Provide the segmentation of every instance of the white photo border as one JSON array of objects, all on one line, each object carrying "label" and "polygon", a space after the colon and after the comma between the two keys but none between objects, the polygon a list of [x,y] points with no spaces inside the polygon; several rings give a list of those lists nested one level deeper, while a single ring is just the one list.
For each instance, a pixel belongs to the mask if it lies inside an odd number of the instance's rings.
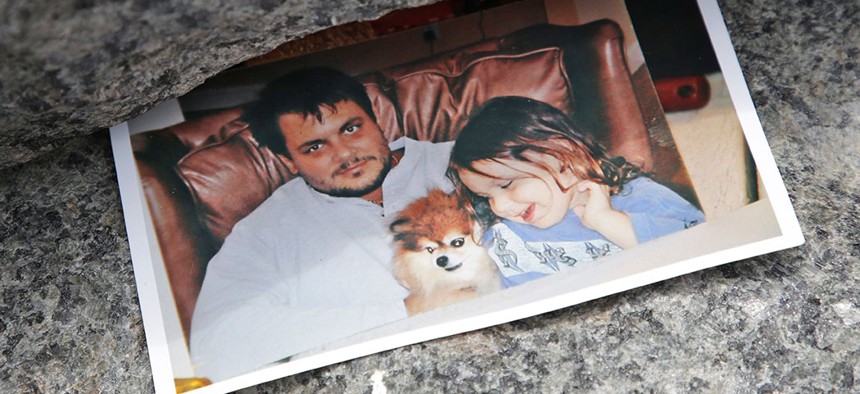
[{"label": "white photo border", "polygon": [[[636,248],[636,265],[626,264],[633,254],[622,252],[602,259],[601,264],[579,267],[577,275],[559,275],[542,279],[538,286],[527,284],[438,311],[433,311],[398,321],[358,335],[337,341],[323,348],[297,356],[291,361],[270,366],[192,391],[200,394],[228,392],[332,364],[407,345],[488,327],[544,313],[715,266],[799,245],[804,242],[800,227],[762,128],[716,0],[699,0],[698,4],[757,170],[766,193],[760,200],[738,210],[690,229],[663,237]],[[156,392],[174,393],[175,389],[162,308],[157,291],[153,255],[154,238],[148,236],[146,221],[147,210],[131,146],[128,123],[111,127],[111,137],[130,249]],[[706,246],[691,241],[705,237],[717,239]],[[666,250],[671,250],[672,263],[666,263]],[[757,230],[745,232],[755,223]]]}]

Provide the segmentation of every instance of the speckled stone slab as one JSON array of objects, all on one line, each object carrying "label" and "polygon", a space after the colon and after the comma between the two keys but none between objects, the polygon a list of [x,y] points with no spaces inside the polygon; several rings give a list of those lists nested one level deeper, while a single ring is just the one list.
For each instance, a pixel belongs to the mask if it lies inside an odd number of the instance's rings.
[{"label": "speckled stone slab", "polygon": [[[380,353],[246,389],[246,393],[303,392],[366,393],[384,385],[390,393],[413,392],[855,392],[860,391],[860,179],[860,77],[857,65],[860,52],[860,5],[855,1],[731,1],[720,3],[761,120],[808,242],[804,246],[703,271],[514,323]],[[0,173],[0,393],[116,392],[151,392],[153,387],[107,132],[76,138],[62,148]]]},{"label": "speckled stone slab", "polygon": [[63,144],[70,137],[81,136],[135,117],[163,100],[182,95],[217,73],[249,58],[266,53],[285,42],[341,23],[374,19],[392,10],[426,4],[433,0],[292,0],[214,1],[90,0],[61,1],[49,0],[0,0],[0,129],[0,168],[23,162]]}]

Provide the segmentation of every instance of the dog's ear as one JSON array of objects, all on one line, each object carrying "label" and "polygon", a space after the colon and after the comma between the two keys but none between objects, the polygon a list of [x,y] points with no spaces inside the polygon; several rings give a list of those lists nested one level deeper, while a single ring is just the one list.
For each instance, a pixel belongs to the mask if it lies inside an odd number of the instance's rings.
[{"label": "dog's ear", "polygon": [[458,207],[459,208],[463,210],[467,210],[467,212],[470,208],[470,204],[467,197],[462,194],[461,192],[455,191],[449,196],[455,200]]},{"label": "dog's ear", "polygon": [[390,231],[392,232],[394,241],[399,243],[408,249],[414,249],[417,241],[415,236],[412,222],[406,218],[400,218],[391,223],[389,226]]},{"label": "dog's ear", "polygon": [[392,222],[389,226],[389,228],[392,233],[399,234],[410,231],[411,229],[411,223],[409,219],[405,218],[401,218]]},{"label": "dog's ear", "polygon": [[467,214],[469,220],[472,225],[471,234],[472,239],[476,244],[480,245],[484,234],[484,229],[481,224],[476,211],[468,199],[456,192],[452,195],[457,198],[458,207],[466,216]]},{"label": "dog's ear", "polygon": [[471,236],[473,240],[477,245],[481,245],[484,233],[484,229],[483,228],[478,221],[473,218],[472,223],[472,232]]}]

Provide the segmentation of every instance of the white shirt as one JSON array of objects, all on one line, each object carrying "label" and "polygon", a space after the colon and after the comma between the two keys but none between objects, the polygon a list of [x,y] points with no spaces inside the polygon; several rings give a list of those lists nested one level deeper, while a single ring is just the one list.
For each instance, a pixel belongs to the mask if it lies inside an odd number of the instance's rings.
[{"label": "white shirt", "polygon": [[409,293],[395,281],[390,271],[393,252],[388,224],[409,202],[426,195],[430,189],[439,188],[449,192],[454,188],[445,176],[452,143],[435,144],[402,138],[390,144],[392,150],[405,148],[404,156],[383,181],[384,209],[361,198],[338,198],[314,191],[299,177],[284,185],[247,217],[236,224],[218,254],[210,261],[193,317],[190,349],[196,375],[217,381],[238,375],[324,344],[408,316],[402,301]]}]

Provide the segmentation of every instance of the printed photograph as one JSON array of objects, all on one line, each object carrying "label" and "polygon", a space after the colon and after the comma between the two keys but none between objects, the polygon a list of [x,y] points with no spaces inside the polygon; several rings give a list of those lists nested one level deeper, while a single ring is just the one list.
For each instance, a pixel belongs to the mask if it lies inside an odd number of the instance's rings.
[{"label": "printed photograph", "polygon": [[[784,235],[785,222],[768,198],[768,180],[763,180],[698,5],[694,1],[645,4],[624,1],[568,0],[471,1],[448,0],[415,9],[397,11],[375,21],[348,23],[289,43],[264,56],[246,61],[120,128],[113,128],[114,144],[129,144],[131,155],[117,158],[119,178],[131,178],[122,192],[140,195],[141,231],[134,235],[148,245],[146,262],[133,253],[136,270],[145,263],[151,298],[160,313],[144,323],[162,332],[172,380],[177,391],[225,392],[382,350],[527,317],[737,259],[753,251],[737,252],[735,248]],[[122,174],[123,160],[134,170]]]}]

